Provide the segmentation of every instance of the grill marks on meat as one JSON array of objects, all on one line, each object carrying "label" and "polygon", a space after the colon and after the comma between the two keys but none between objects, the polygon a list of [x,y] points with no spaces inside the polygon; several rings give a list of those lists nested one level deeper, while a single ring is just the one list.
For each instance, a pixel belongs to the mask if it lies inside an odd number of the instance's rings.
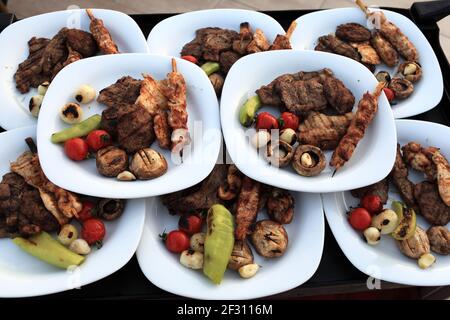
[{"label": "grill marks on meat", "polygon": [[369,30],[360,24],[356,23],[345,23],[347,24],[342,24],[337,27],[336,30],[336,36],[340,39],[344,41],[353,42],[362,42],[370,40],[371,36],[371,34]]},{"label": "grill marks on meat", "polygon": [[319,111],[325,109],[327,106],[327,101],[325,97],[322,84],[316,80],[301,80],[290,83],[282,82],[278,85],[281,98],[282,101],[288,110],[296,114],[305,114],[311,111]]},{"label": "grill marks on meat", "polygon": [[331,116],[316,112],[311,112],[307,117],[300,125],[298,134],[299,142],[303,144],[313,145],[318,147],[323,150],[334,150],[343,136],[346,132],[348,127],[350,124],[354,114],[350,112],[340,116]]},{"label": "grill marks on meat", "polygon": [[386,204],[388,199],[389,186],[388,179],[386,178],[374,184],[364,187],[352,190],[351,191],[352,196],[356,197],[360,199],[361,199],[367,195],[375,195],[379,196],[383,204]]},{"label": "grill marks on meat", "polygon": [[342,55],[357,61],[359,62],[360,61],[360,57],[358,53],[352,46],[333,35],[327,35],[319,38],[319,42],[325,47],[337,54]]},{"label": "grill marks on meat", "polygon": [[229,71],[234,63],[239,59],[241,58],[241,55],[233,51],[225,51],[227,52],[222,52],[220,55],[220,67],[222,72],[226,75]]},{"label": "grill marks on meat", "polygon": [[66,29],[66,35],[67,45],[76,51],[80,53],[84,58],[90,57],[95,55],[98,49],[96,42],[91,33],[82,30],[76,29]]},{"label": "grill marks on meat", "polygon": [[133,78],[129,76],[124,76],[118,80],[113,84],[101,90],[97,99],[98,102],[106,105],[109,107],[113,107],[117,105],[124,104],[134,104],[140,94],[141,84],[142,81]]},{"label": "grill marks on meat", "polygon": [[450,207],[446,206],[440,197],[438,189],[435,183],[425,181],[415,185],[414,190],[414,196],[420,209],[421,215],[430,223],[434,225],[438,225],[443,226],[450,222]]},{"label": "grill marks on meat", "polygon": [[30,236],[43,230],[49,232],[56,231],[59,226],[58,221],[46,209],[39,195],[39,191],[27,184],[22,177],[14,173],[8,173],[4,175],[0,185],[0,190],[4,190],[0,195],[0,238],[7,237],[26,236]]},{"label": "grill marks on meat", "polygon": [[393,168],[390,174],[390,178],[391,180],[398,190],[403,200],[408,207],[413,208],[417,213],[419,208],[415,200],[414,193],[414,185],[408,178],[408,169],[402,157],[399,144],[397,146],[397,150],[396,157]]},{"label": "grill marks on meat", "polygon": [[66,43],[66,34],[67,28],[63,28],[53,37],[44,50],[42,58],[42,72],[46,75],[54,75],[53,69],[60,63],[62,64],[66,59],[68,54]]},{"label": "grill marks on meat", "polygon": [[167,99],[163,93],[163,87],[162,83],[155,80],[149,75],[144,75],[144,80],[141,81],[140,89],[140,93],[136,101],[137,105],[144,108],[150,115],[154,116],[159,112],[167,109]]},{"label": "grill marks on meat", "polygon": [[91,21],[89,27],[92,34],[97,43],[98,47],[103,54],[115,54],[119,53],[117,46],[114,42],[108,30],[104,25],[102,20],[95,17],[90,9],[87,9],[86,11]]},{"label": "grill marks on meat", "polygon": [[238,198],[236,210],[236,217],[235,219],[236,223],[235,236],[237,240],[244,240],[249,233],[249,229],[256,219],[258,212],[258,208],[260,195],[260,191],[261,187],[260,183],[253,180],[247,177],[243,177],[241,190]]},{"label": "grill marks on meat", "polygon": [[21,93],[25,93],[29,91],[30,87],[35,87],[39,86],[42,82],[51,80],[49,76],[46,76],[41,73],[42,69],[42,57],[46,47],[50,41],[50,39],[33,37],[28,43],[29,51],[29,55],[26,60],[19,64],[18,69],[14,75],[14,79],[16,83],[16,87]]},{"label": "grill marks on meat", "polygon": [[371,44],[381,59],[387,66],[392,67],[398,64],[399,60],[398,53],[388,41],[378,32],[374,31],[370,40]]},{"label": "grill marks on meat", "polygon": [[323,82],[323,88],[326,99],[331,106],[340,114],[344,114],[352,110],[355,102],[355,98],[350,90],[346,88],[342,81],[333,77],[327,77]]},{"label": "grill marks on meat", "polygon": [[438,150],[433,153],[432,159],[437,169],[437,183],[440,196],[444,203],[448,206],[450,206],[450,166],[447,160],[441,153],[439,150]]}]

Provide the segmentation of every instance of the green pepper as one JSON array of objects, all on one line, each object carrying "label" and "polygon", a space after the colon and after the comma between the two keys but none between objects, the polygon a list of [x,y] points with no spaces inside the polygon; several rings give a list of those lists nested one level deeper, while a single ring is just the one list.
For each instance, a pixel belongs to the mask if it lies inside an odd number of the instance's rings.
[{"label": "green pepper", "polygon": [[55,143],[59,143],[64,142],[70,139],[85,136],[94,130],[99,129],[101,120],[101,115],[96,114],[79,123],[72,126],[72,127],[68,128],[56,133],[52,134],[51,138],[51,142]]},{"label": "green pepper", "polygon": [[208,76],[220,70],[220,66],[219,63],[215,62],[205,62],[201,67],[202,69],[207,75]]},{"label": "green pepper", "polygon": [[257,95],[250,98],[241,106],[239,114],[239,119],[240,123],[244,126],[250,126],[255,116],[257,110],[261,107],[262,103],[258,95]]}]

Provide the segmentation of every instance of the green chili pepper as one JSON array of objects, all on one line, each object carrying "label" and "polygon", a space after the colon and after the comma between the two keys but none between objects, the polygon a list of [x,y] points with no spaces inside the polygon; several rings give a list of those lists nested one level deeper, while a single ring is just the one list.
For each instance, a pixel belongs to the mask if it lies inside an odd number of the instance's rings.
[{"label": "green chili pepper", "polygon": [[99,129],[101,120],[101,115],[96,114],[79,123],[72,126],[72,127],[68,128],[56,133],[52,134],[51,138],[51,142],[55,143],[59,143],[64,142],[72,138],[75,138],[85,136],[94,130]]},{"label": "green chili pepper", "polygon": [[241,106],[239,114],[239,120],[242,125],[247,127],[250,126],[255,116],[256,112],[262,105],[262,103],[258,95],[257,95],[250,98]]},{"label": "green chili pepper", "polygon": [[220,70],[220,66],[219,63],[215,62],[205,62],[201,67],[207,75],[208,76]]}]

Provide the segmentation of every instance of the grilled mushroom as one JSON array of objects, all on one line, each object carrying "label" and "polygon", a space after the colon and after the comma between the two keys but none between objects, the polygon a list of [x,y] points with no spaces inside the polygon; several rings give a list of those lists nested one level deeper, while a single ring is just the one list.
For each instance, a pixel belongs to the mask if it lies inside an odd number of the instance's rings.
[{"label": "grilled mushroom", "polygon": [[294,212],[294,199],[289,191],[277,188],[273,188],[267,201],[267,211],[270,218],[275,221],[282,224],[287,224],[291,223],[293,218]]},{"label": "grilled mushroom", "polygon": [[391,79],[390,74],[388,72],[384,71],[381,71],[376,74],[376,78],[378,81],[379,82],[383,82],[388,83]]},{"label": "grilled mushroom", "polygon": [[414,86],[413,85],[409,80],[405,79],[397,78],[393,78],[389,83],[388,87],[392,90],[394,91],[395,95],[396,98],[400,99],[404,99],[408,97],[412,94],[414,90]]},{"label": "grilled mushroom", "polygon": [[416,62],[405,62],[401,64],[400,64],[398,69],[398,73],[399,73],[406,79],[413,83],[414,83],[420,80],[422,76],[422,69],[420,65]]},{"label": "grilled mushroom", "polygon": [[450,254],[450,231],[444,226],[434,226],[429,229],[428,228],[427,234],[430,242],[431,248],[432,251],[437,253],[439,254],[446,255]]},{"label": "grilled mushroom", "polygon": [[250,247],[247,243],[246,241],[241,241],[237,240],[234,244],[233,250],[229,260],[228,267],[229,269],[236,270],[245,265],[253,263],[254,259],[252,251]]},{"label": "grilled mushroom", "polygon": [[231,200],[235,198],[238,194],[241,188],[242,182],[242,177],[240,172],[235,165],[230,165],[228,168],[227,179],[226,183],[220,186],[218,190],[218,197],[223,200]]},{"label": "grilled mushroom", "polygon": [[262,256],[267,258],[271,258],[278,257],[283,255],[287,248],[288,242],[288,236],[286,231],[282,225],[276,222],[269,220],[262,220],[256,223],[255,228],[250,238],[253,245],[258,253]]},{"label": "grilled mushroom", "polygon": [[98,216],[103,219],[109,221],[115,220],[116,219],[121,216],[124,210],[125,204],[123,200],[117,199],[101,199],[98,204]]},{"label": "grilled mushroom", "polygon": [[128,168],[128,156],[125,151],[117,147],[113,146],[109,146],[99,150],[96,155],[96,164],[98,172],[103,175],[109,177],[115,177],[122,172]]},{"label": "grilled mushroom", "polygon": [[292,163],[293,168],[299,175],[306,176],[313,176],[317,175],[324,170],[326,164],[326,160],[324,155],[321,149],[317,147],[310,145],[299,145],[295,151]]},{"label": "grilled mushroom", "polygon": [[130,165],[130,169],[133,174],[139,179],[147,180],[148,179],[152,179],[160,176],[164,174],[167,170],[167,164],[166,160],[162,154],[153,149],[149,148],[145,148],[138,151],[133,157]]},{"label": "grilled mushroom", "polygon": [[396,242],[402,253],[411,258],[416,259],[420,258],[424,254],[430,252],[430,244],[427,235],[424,230],[417,226],[414,234],[411,238],[404,240],[398,241],[397,239]]},{"label": "grilled mushroom", "polygon": [[278,140],[273,142],[271,141],[267,144],[266,151],[264,155],[267,161],[271,164],[275,166],[282,167],[289,165],[293,156],[293,147],[289,144],[281,140]]}]

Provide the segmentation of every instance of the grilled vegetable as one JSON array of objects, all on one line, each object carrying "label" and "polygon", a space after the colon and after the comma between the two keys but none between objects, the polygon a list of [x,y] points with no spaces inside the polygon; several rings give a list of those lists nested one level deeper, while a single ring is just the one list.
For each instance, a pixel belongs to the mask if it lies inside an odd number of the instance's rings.
[{"label": "grilled vegetable", "polygon": [[203,253],[192,250],[185,250],[181,253],[180,258],[180,263],[184,266],[188,268],[196,270],[201,269],[202,269],[204,261],[204,258]]},{"label": "grilled vegetable", "polygon": [[43,100],[43,96],[41,95],[35,95],[30,99],[29,106],[29,110],[31,114],[35,117],[38,117],[40,110],[41,105]]},{"label": "grilled vegetable", "polygon": [[325,169],[326,165],[326,161],[325,156],[320,148],[310,145],[301,145],[296,148],[293,158],[292,162],[292,166],[296,172],[300,175],[305,176],[314,176],[319,174]]},{"label": "grilled vegetable", "polygon": [[165,233],[161,234],[160,236],[169,251],[173,253],[180,253],[184,251],[189,249],[190,245],[190,241],[188,236],[183,231],[177,230],[173,230],[167,234]]},{"label": "grilled vegetable", "polygon": [[180,230],[185,232],[186,234],[191,235],[201,232],[202,226],[202,219],[199,215],[195,214],[184,214],[182,215],[181,215],[178,223],[179,229]]},{"label": "grilled vegetable", "polygon": [[60,112],[60,116],[63,121],[68,124],[74,124],[79,123],[82,119],[83,115],[83,111],[81,107],[78,104],[74,103],[68,103],[61,108]]},{"label": "grilled vegetable", "polygon": [[399,65],[398,71],[403,77],[413,83],[418,81],[421,79],[422,75],[422,69],[420,65],[416,62],[405,62]]},{"label": "grilled vegetable", "polygon": [[202,233],[197,233],[192,235],[190,241],[190,247],[195,251],[202,252],[203,254],[204,250],[205,234],[206,233],[204,233],[200,232]]},{"label": "grilled vegetable", "polygon": [[209,78],[217,95],[219,95],[221,94],[224,83],[224,79],[223,76],[218,73],[214,73],[209,76]]},{"label": "grilled vegetable", "polygon": [[297,136],[296,132],[292,129],[291,128],[287,128],[280,131],[280,137],[279,135],[280,140],[285,142],[291,145],[293,145],[295,144],[297,140]]},{"label": "grilled vegetable", "polygon": [[379,242],[381,238],[381,234],[379,230],[377,228],[373,227],[370,227],[365,230],[364,231],[364,235],[368,244],[371,245],[377,245]]},{"label": "grilled vegetable", "polygon": [[191,55],[184,55],[186,56],[181,56],[182,59],[186,60],[195,64],[198,64],[198,62],[197,58]]},{"label": "grilled vegetable", "polygon": [[214,73],[219,71],[220,69],[220,64],[216,62],[205,62],[201,67],[204,72],[209,76]]},{"label": "grilled vegetable", "polygon": [[262,129],[267,130],[278,129],[279,125],[277,118],[268,112],[262,112],[260,113],[259,113],[256,119],[256,123],[255,126],[257,130],[261,130]]},{"label": "grilled vegetable", "polygon": [[55,240],[46,232],[41,232],[40,234],[34,235],[27,239],[19,237],[13,239],[13,242],[26,252],[33,256],[54,266],[65,269],[71,266],[79,265],[83,262],[85,258],[71,251]]},{"label": "grilled vegetable", "polygon": [[390,81],[388,88],[390,88],[394,93],[396,98],[401,99],[405,99],[410,96],[413,92],[414,90],[414,86],[408,79],[395,78]]},{"label": "grilled vegetable", "polygon": [[117,199],[101,199],[98,204],[98,211],[97,213],[98,217],[107,221],[111,221],[115,220],[121,216],[124,210],[125,204],[123,200]]},{"label": "grilled vegetable", "polygon": [[229,260],[228,267],[230,269],[235,270],[239,270],[242,266],[253,263],[254,259],[252,251],[250,247],[245,240],[243,241],[237,240],[234,244],[232,253]]},{"label": "grilled vegetable", "polygon": [[294,154],[293,147],[289,144],[281,140],[276,141],[270,141],[267,146],[264,155],[267,161],[272,165],[278,167],[284,167],[290,164]]},{"label": "grilled vegetable", "polygon": [[64,150],[66,154],[71,160],[76,161],[81,161],[87,158],[88,154],[88,146],[86,142],[82,139],[80,138],[74,138],[67,140],[64,145]]},{"label": "grilled vegetable", "polygon": [[405,240],[397,240],[396,242],[398,246],[402,253],[411,258],[416,259],[420,258],[424,254],[430,252],[430,244],[427,235],[424,230],[417,226],[415,232],[413,236]]},{"label": "grilled vegetable", "polygon": [[349,222],[354,229],[361,231],[365,230],[370,227],[371,223],[371,217],[369,212],[364,208],[353,208],[348,216]]},{"label": "grilled vegetable", "polygon": [[86,255],[90,253],[91,251],[91,249],[88,243],[83,239],[76,239],[70,244],[69,249],[74,252],[81,255]]},{"label": "grilled vegetable", "polygon": [[374,217],[373,215],[371,225],[376,228],[380,230],[381,234],[388,234],[392,233],[397,227],[399,222],[399,220],[398,216],[393,210],[387,209],[376,215]]},{"label": "grilled vegetable", "polygon": [[86,141],[92,151],[97,151],[101,149],[110,145],[112,140],[110,135],[109,134],[109,133],[104,130],[94,130],[87,135]]},{"label": "grilled vegetable", "polygon": [[38,86],[38,94],[42,96],[44,96],[46,93],[50,84],[48,81],[46,81],[44,82]]},{"label": "grilled vegetable", "polygon": [[77,230],[74,226],[70,224],[65,224],[67,225],[63,225],[59,233],[58,234],[58,239],[60,243],[66,246],[70,245],[73,241],[77,239],[78,235],[78,231]]},{"label": "grilled vegetable", "polygon": [[391,79],[390,74],[388,72],[384,71],[381,71],[376,74],[376,79],[380,82],[388,83]]},{"label": "grilled vegetable", "polygon": [[74,97],[79,103],[86,104],[91,102],[95,99],[96,95],[96,92],[94,88],[86,84],[79,86],[74,95]]},{"label": "grilled vegetable", "polygon": [[231,256],[234,244],[234,223],[232,214],[222,205],[216,204],[209,209],[207,217],[207,230],[204,248],[204,261],[203,272],[213,283],[218,284],[221,282]]},{"label": "grilled vegetable", "polygon": [[110,146],[99,150],[96,155],[96,166],[99,173],[107,177],[115,177],[122,172],[128,168],[128,156],[125,151],[117,147],[113,146]]},{"label": "grilled vegetable", "polygon": [[257,111],[262,105],[262,103],[258,95],[257,95],[250,98],[241,106],[239,114],[239,120],[242,125],[247,127],[251,125]]},{"label": "grilled vegetable", "polygon": [[139,179],[147,180],[148,179],[152,179],[160,176],[164,174],[167,170],[167,163],[163,155],[153,149],[149,148],[145,148],[138,151],[133,157],[130,165],[130,169],[133,174]]},{"label": "grilled vegetable", "polygon": [[392,102],[395,98],[395,94],[393,90],[387,87],[385,87],[384,89],[383,87],[383,92],[384,92],[389,102]]},{"label": "grilled vegetable", "polygon": [[97,219],[93,218],[95,219],[91,219],[84,221],[83,226],[82,224],[81,236],[89,245],[98,244],[96,245],[101,245],[106,233],[105,225],[104,224],[101,220]]},{"label": "grilled vegetable", "polygon": [[51,139],[52,143],[59,143],[64,142],[72,138],[83,137],[90,133],[90,132],[99,128],[101,120],[101,115],[96,114],[77,124],[69,128],[63,130],[59,132],[52,134]]},{"label": "grilled vegetable", "polygon": [[367,194],[362,198],[361,203],[362,207],[364,207],[371,215],[376,214],[382,211],[383,207],[383,204],[381,199],[380,196],[372,194]]},{"label": "grilled vegetable", "polygon": [[284,227],[280,224],[276,222],[269,220],[259,220],[256,224],[253,232],[250,237],[251,241],[257,252],[261,255],[266,258],[273,258],[282,256],[285,252],[287,248],[288,244],[288,235]]},{"label": "grilled vegetable", "polygon": [[287,129],[289,128],[295,131],[296,130],[298,130],[299,122],[299,117],[296,115],[290,112],[283,112],[280,116],[279,120],[278,118],[280,128],[283,129]]},{"label": "grilled vegetable", "polygon": [[117,179],[121,181],[132,181],[136,180],[136,178],[134,174],[129,171],[123,171],[117,175]]}]

